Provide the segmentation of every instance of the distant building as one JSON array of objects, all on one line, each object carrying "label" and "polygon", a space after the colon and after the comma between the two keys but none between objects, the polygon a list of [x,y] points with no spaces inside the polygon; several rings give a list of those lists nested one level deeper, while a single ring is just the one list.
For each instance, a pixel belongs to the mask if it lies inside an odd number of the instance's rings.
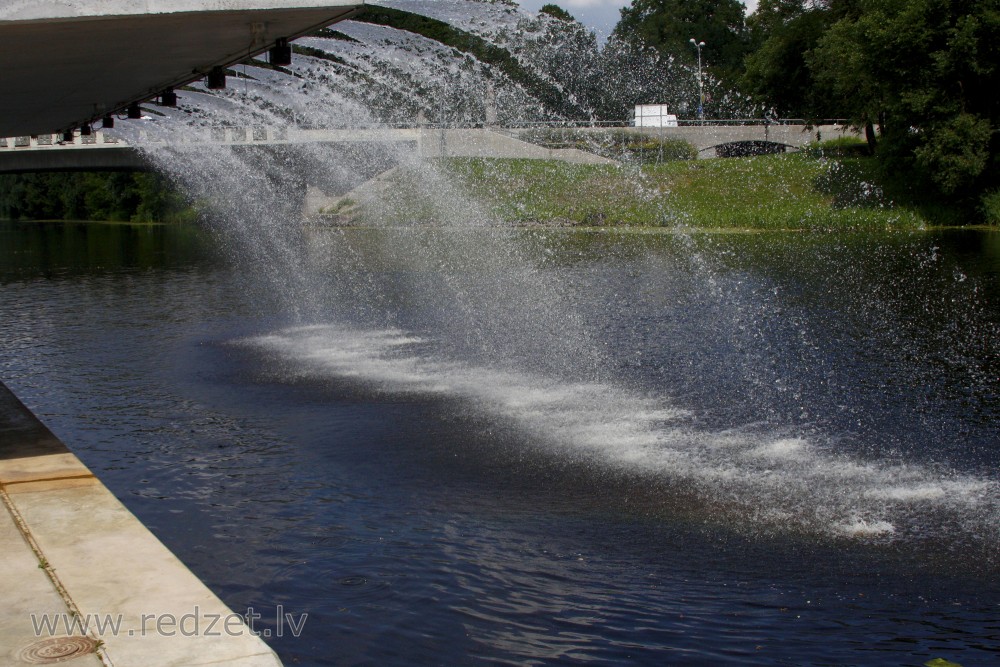
[{"label": "distant building", "polygon": [[636,105],[633,114],[632,125],[636,127],[678,127],[677,116],[669,113],[666,105],[651,104],[653,105]]}]

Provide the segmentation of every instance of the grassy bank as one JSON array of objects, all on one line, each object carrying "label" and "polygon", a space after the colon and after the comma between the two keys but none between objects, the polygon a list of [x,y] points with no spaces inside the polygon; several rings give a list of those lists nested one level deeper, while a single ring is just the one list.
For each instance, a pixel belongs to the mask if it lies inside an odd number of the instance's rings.
[{"label": "grassy bank", "polygon": [[[437,161],[432,175],[397,170],[351,196],[350,206],[341,205],[340,220],[364,224],[417,221],[429,224],[447,224],[480,216],[515,225],[614,226],[776,229],[915,228],[931,224],[918,210],[891,202],[871,178],[864,158],[829,159],[800,153],[746,158],[687,160],[637,166],[603,165],[577,165],[554,161],[499,159],[449,159]],[[481,205],[477,211],[461,201],[464,192]]]},{"label": "grassy bank", "polygon": [[[743,158],[668,161],[649,164],[583,165],[544,160],[449,158],[413,169],[396,169],[366,184],[327,208],[328,219],[344,224],[372,225],[417,223],[443,225],[489,221],[515,225],[684,228],[786,229],[793,230],[819,229],[912,228],[938,224],[973,223],[952,211],[937,211],[901,204],[885,193],[871,157],[832,157],[816,152]],[[197,218],[197,210],[162,176],[142,173],[0,175],[0,218],[130,221],[190,221]]]}]

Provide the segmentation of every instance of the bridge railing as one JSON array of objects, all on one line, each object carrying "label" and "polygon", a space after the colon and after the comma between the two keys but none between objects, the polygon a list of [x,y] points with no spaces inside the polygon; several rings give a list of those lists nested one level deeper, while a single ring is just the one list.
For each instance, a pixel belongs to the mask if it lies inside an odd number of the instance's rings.
[{"label": "bridge railing", "polygon": [[13,150],[47,148],[61,149],[76,146],[88,146],[119,143],[119,138],[98,131],[88,135],[75,135],[72,141],[65,141],[62,133],[52,134],[44,134],[32,136],[5,137],[0,139],[0,150]]},{"label": "bridge railing", "polygon": [[[321,140],[315,136],[323,132],[340,133],[370,133],[373,139],[380,131],[405,130],[436,131],[470,129],[486,129],[516,137],[524,131],[554,129],[631,130],[648,133],[662,129],[654,127],[638,128],[630,124],[608,121],[517,121],[488,126],[483,123],[454,123],[450,124],[418,123],[372,124],[367,126],[311,128],[268,127],[254,126],[245,127],[225,126],[206,128],[186,128],[180,131],[173,131],[155,126],[137,130],[138,143],[207,144],[232,144],[277,143]],[[59,149],[113,145],[126,145],[128,141],[96,129],[91,135],[75,135],[71,141],[64,141],[63,134],[53,134],[0,138],[0,152],[36,149]],[[849,127],[850,123],[844,119],[829,119],[808,122],[803,119],[781,119],[738,118],[734,119],[678,119],[678,128],[710,128],[753,127],[775,128],[783,126],[815,127],[828,126]]]},{"label": "bridge railing", "polygon": [[[700,119],[681,118],[676,121],[679,126],[774,126],[781,125],[804,126],[834,125],[843,126],[850,125],[851,121],[847,119],[829,119],[809,120],[797,118],[756,118]],[[617,121],[584,121],[565,120],[561,121],[517,121],[496,126],[501,128],[520,129],[541,127],[570,128],[624,128],[635,127],[632,123]]]},{"label": "bridge railing", "polygon": [[[171,143],[243,143],[277,141],[287,140],[288,131],[284,128],[240,127],[222,127],[207,129],[189,129],[182,132],[167,132],[152,130],[139,130],[137,135],[141,142],[162,143],[169,139]],[[67,141],[61,133],[32,136],[0,137],[0,151],[10,151],[30,149],[62,149],[85,146],[96,146],[116,144],[127,144],[127,141],[102,131],[96,131],[89,135],[74,135],[73,140]]]}]

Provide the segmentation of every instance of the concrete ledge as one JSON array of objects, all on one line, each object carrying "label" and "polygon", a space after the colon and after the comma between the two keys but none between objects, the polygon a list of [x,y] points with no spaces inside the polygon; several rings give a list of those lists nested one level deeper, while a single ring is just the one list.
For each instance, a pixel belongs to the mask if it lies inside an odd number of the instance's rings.
[{"label": "concrete ledge", "polygon": [[[117,667],[192,667],[200,665],[227,665],[245,667],[281,667],[279,658],[248,626],[196,577],[116,499],[101,482],[0,383],[0,493],[5,508],[0,509],[0,529],[5,565],[0,574],[7,605],[0,612],[0,664],[29,665],[24,653],[36,642],[74,635],[101,648],[59,663],[71,665],[113,665]],[[74,616],[87,624],[86,638],[73,623]],[[43,616],[53,624],[40,630]],[[106,622],[98,629],[93,621]]]},{"label": "concrete ledge", "polygon": [[0,136],[25,136],[64,131],[121,111],[131,103],[151,99],[164,90],[198,80],[215,67],[226,67],[269,49],[280,38],[292,39],[351,16],[362,0],[210,0],[202,3],[191,0],[20,0],[0,6],[0,124]]},{"label": "concrete ledge", "polygon": [[235,7],[247,11],[256,11],[293,8],[318,8],[342,5],[358,4],[353,0],[295,0],[291,2],[284,0],[210,0],[103,0],[99,3],[92,0],[34,0],[9,3],[0,9],[0,20],[56,20],[86,17],[128,16],[190,12],[232,11]]},{"label": "concrete ledge", "polygon": [[425,129],[420,132],[420,153],[422,157],[472,157],[556,160],[581,164],[616,164],[616,161],[576,149],[552,149],[536,145],[502,133],[487,129]]},{"label": "concrete ledge", "polygon": [[[45,637],[38,637],[32,622],[31,614],[56,618],[70,613],[67,605],[40,564],[36,554],[32,551],[10,513],[4,509],[0,509],[0,541],[3,545],[3,566],[0,570],[0,587],[4,592],[4,607],[0,612],[0,665],[27,665],[31,663],[23,659],[35,644]],[[102,664],[97,654],[88,653],[62,664],[96,667]]]}]

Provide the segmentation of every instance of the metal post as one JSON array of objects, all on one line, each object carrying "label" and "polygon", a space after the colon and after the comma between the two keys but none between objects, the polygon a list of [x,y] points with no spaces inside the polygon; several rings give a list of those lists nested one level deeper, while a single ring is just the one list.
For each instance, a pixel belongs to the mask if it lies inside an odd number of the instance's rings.
[{"label": "metal post", "polygon": [[704,104],[705,100],[703,86],[702,64],[701,51],[705,45],[705,41],[698,41],[692,38],[688,41],[694,45],[697,51],[698,65],[699,104],[698,111],[699,119],[704,126]]}]

